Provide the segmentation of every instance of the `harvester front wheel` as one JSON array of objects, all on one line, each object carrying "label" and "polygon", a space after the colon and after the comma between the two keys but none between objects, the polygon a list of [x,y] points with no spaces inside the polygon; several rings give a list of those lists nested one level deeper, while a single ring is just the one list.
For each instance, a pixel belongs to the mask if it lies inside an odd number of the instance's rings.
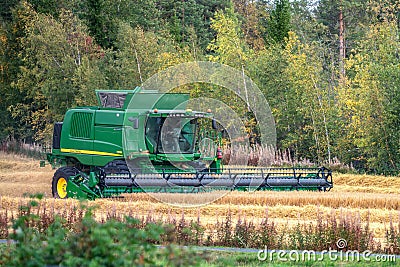
[{"label": "harvester front wheel", "polygon": [[67,183],[70,176],[73,176],[77,174],[77,170],[73,167],[60,167],[55,173],[53,177],[52,184],[52,194],[54,198],[58,198],[63,199],[67,198]]}]

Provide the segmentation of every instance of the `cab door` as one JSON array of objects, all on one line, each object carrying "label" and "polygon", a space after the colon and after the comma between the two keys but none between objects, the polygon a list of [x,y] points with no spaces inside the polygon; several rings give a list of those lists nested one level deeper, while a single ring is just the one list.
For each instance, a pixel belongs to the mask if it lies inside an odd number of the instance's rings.
[{"label": "cab door", "polygon": [[123,127],[124,111],[120,110],[97,110],[95,117],[95,133],[94,144],[93,148],[98,154],[102,156],[117,157],[122,157],[122,135]]}]

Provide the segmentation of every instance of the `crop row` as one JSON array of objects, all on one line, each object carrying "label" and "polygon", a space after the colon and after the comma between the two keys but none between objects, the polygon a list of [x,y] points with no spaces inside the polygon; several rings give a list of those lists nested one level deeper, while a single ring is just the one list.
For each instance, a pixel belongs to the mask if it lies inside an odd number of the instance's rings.
[{"label": "crop row", "polygon": [[212,192],[197,194],[174,194],[162,193],[148,194],[144,193],[130,194],[125,195],[124,199],[118,201],[143,201],[157,203],[159,201],[183,206],[198,205],[206,203],[212,203],[218,205],[248,205],[273,206],[277,205],[294,206],[315,205],[333,208],[339,208],[344,207],[348,208],[373,209],[392,209],[396,210],[400,209],[400,195],[396,194],[367,193],[349,192],[307,192],[303,191],[279,192],[269,191],[247,192],[227,192],[216,191]]}]

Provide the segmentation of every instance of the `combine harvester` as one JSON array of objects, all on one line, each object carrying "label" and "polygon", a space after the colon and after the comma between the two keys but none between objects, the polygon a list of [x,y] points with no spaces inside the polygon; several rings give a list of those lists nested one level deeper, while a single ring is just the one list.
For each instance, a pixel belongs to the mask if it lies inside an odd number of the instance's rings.
[{"label": "combine harvester", "polygon": [[[201,192],[213,190],[240,190],[244,191],[263,190],[314,190],[327,191],[333,187],[331,171],[325,168],[223,168],[222,163],[222,152],[219,146],[220,136],[211,110],[200,112],[186,109],[186,103],[190,97],[186,94],[163,94],[150,90],[143,90],[139,87],[133,90],[96,91],[99,106],[74,108],[67,111],[63,122],[59,122],[54,125],[52,152],[47,154],[47,159],[53,168],[57,168],[52,181],[52,193],[55,198],[76,198],[91,199],[117,196],[124,193],[145,192]],[[150,109],[147,103],[155,103]],[[174,110],[178,106],[183,109]]]}]

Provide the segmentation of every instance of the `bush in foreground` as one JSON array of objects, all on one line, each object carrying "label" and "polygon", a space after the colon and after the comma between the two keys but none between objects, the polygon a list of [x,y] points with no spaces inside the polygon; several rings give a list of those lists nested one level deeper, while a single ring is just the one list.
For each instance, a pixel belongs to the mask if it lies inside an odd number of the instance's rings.
[{"label": "bush in foreground", "polygon": [[161,249],[153,245],[160,241],[160,236],[163,232],[163,228],[155,223],[149,223],[141,229],[139,220],[127,217],[123,222],[112,219],[100,224],[94,220],[90,209],[87,209],[80,221],[76,221],[73,228],[65,227],[66,221],[57,215],[46,229],[39,228],[41,217],[31,212],[31,208],[39,203],[33,200],[27,206],[21,207],[21,216],[13,223],[13,231],[10,235],[13,242],[1,248],[0,266],[92,266],[161,266],[168,265],[173,266],[194,265],[198,258],[197,254],[188,250],[181,251],[169,245]]},{"label": "bush in foreground", "polygon": [[330,249],[338,249],[337,240],[345,240],[346,246],[339,249],[396,254],[400,254],[400,224],[390,223],[384,244],[375,239],[369,225],[369,217],[363,224],[358,213],[342,213],[338,215],[334,212],[325,216],[318,211],[316,223],[300,222],[296,226],[280,225],[269,219],[267,209],[264,219],[256,223],[241,216],[235,221],[229,212],[223,220],[218,220],[210,232],[201,224],[199,215],[197,220],[188,220],[183,215],[178,219],[174,216],[156,217],[152,214],[141,217],[132,213],[128,216],[114,209],[109,210],[105,218],[96,221],[91,208],[71,206],[63,210],[57,211],[36,200],[30,200],[15,214],[6,210],[0,213],[0,238],[9,238],[16,242],[0,247],[0,266],[42,266],[49,265],[72,266],[132,266],[155,265],[166,266],[195,265],[201,262],[208,261],[208,257],[180,247],[175,247],[170,244],[186,245],[258,248],[320,251]]}]

